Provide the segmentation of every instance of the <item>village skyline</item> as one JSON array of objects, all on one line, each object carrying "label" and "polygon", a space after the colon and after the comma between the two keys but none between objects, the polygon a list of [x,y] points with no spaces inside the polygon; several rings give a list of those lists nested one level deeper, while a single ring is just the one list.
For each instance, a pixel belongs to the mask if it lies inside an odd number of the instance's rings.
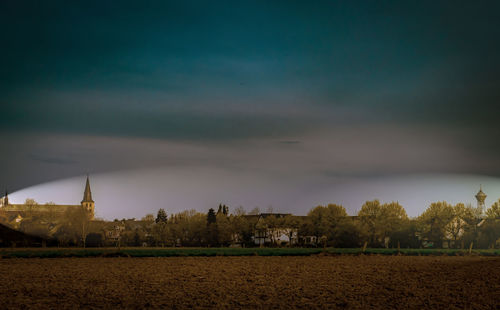
[{"label": "village skyline", "polygon": [[[255,204],[248,206],[241,204],[234,204],[226,200],[220,200],[208,201],[198,205],[192,205],[185,207],[181,204],[173,208],[169,208],[168,203],[144,206],[138,206],[133,213],[123,214],[110,212],[107,210],[120,210],[120,208],[110,208],[109,202],[105,199],[106,195],[98,181],[97,195],[104,203],[98,203],[101,207],[96,209],[96,216],[107,220],[111,220],[119,218],[141,218],[148,214],[154,213],[160,208],[164,209],[172,213],[182,212],[188,210],[195,210],[199,212],[205,212],[209,209],[220,203],[226,204],[233,209],[238,208],[248,212],[257,209],[263,212],[267,212],[288,213],[298,215],[305,215],[313,207],[319,205],[325,205],[333,203],[345,207],[349,215],[355,215],[366,201],[378,200],[384,203],[397,202],[407,209],[403,199],[381,199],[378,197],[368,197],[355,208],[333,199],[302,207],[299,212],[282,207],[270,205],[257,205]],[[65,200],[56,197],[58,193],[64,192],[68,194],[67,184],[55,183],[44,191],[40,191],[41,196],[32,195],[35,191],[28,189],[9,194],[9,199],[10,203],[23,204],[27,200],[33,201],[40,205],[49,204],[71,204],[78,201],[77,196],[81,196],[81,186],[78,185],[84,177],[74,178],[74,186]],[[460,200],[455,197],[443,197],[433,200],[428,198],[427,203],[420,206],[419,213],[412,213],[407,211],[409,216],[415,218],[419,216],[433,202],[445,201],[452,204],[462,203],[466,205],[476,206],[477,202],[475,195],[470,195],[465,199]],[[495,191],[485,191],[489,193],[486,197],[485,208],[496,202]],[[140,188],[137,188],[133,195],[140,198]],[[47,198],[51,193],[56,195],[44,201],[43,197]],[[438,189],[436,189],[435,197],[439,197],[440,193]],[[114,203],[120,205],[120,199],[115,199]],[[477,188],[484,189],[484,185],[480,184]],[[127,197],[126,195],[117,195],[123,199]],[[122,192],[131,193],[130,189]],[[469,190],[466,194],[475,192]],[[104,217],[100,214],[108,214]]]},{"label": "village skyline", "polygon": [[[279,212],[272,209],[262,210],[257,207],[249,211],[240,206],[232,210],[227,204],[220,203],[217,209],[212,207],[206,212],[200,212],[193,209],[169,213],[162,207],[155,214],[147,214],[141,218],[107,220],[97,217],[89,176],[87,176],[81,204],[62,205],[54,203],[40,204],[28,198],[23,205],[10,202],[7,192],[0,202],[0,221],[4,232],[13,229],[25,234],[24,240],[11,239],[12,247],[18,242],[36,242],[37,238],[46,246],[48,241],[52,246],[89,246],[98,247],[114,245],[141,246],[192,246],[247,247],[263,246],[280,247],[307,247],[330,246],[348,248],[364,246],[392,248],[401,246],[409,248],[464,248],[468,244],[470,248],[492,248],[500,246],[500,198],[488,208],[485,203],[487,197],[481,186],[475,196],[476,206],[462,203],[452,204],[445,201],[432,202],[419,217],[409,217],[404,207],[398,202],[383,203],[377,199],[365,201],[356,215],[350,215],[342,205],[330,203],[313,207],[303,216]],[[4,239],[2,246],[8,245]]]}]

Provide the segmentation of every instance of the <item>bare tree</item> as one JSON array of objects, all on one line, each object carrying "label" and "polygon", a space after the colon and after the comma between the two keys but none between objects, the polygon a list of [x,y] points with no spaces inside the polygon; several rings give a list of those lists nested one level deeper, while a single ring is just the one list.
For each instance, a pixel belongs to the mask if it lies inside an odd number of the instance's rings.
[{"label": "bare tree", "polygon": [[89,228],[91,220],[89,212],[83,207],[79,206],[77,207],[68,209],[64,214],[65,224],[65,229],[74,232],[77,236],[84,248],[86,246],[85,242],[87,235],[89,232]]},{"label": "bare tree", "polygon": [[257,215],[261,213],[260,209],[258,208],[260,207],[256,207],[254,208],[249,212],[247,213],[250,215]]}]

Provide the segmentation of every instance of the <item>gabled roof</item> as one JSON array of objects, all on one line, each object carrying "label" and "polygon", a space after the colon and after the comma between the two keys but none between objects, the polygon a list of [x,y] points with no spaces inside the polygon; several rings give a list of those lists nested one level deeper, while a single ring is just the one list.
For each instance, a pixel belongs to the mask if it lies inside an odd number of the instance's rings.
[{"label": "gabled roof", "polygon": [[280,218],[292,215],[291,213],[260,213],[259,217],[265,218],[270,216],[274,216],[278,218]]}]

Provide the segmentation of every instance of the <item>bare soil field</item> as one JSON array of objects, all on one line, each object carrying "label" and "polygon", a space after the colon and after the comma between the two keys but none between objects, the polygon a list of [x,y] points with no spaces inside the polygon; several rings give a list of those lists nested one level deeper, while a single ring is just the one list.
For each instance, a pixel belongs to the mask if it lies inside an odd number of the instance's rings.
[{"label": "bare soil field", "polygon": [[493,257],[373,256],[318,256],[303,257],[187,257],[155,258],[62,258],[0,259],[0,308],[7,309],[32,308],[54,309],[67,308],[158,308],[177,309],[200,308],[253,309],[330,308],[385,309],[389,308],[406,309],[444,308],[449,309],[500,309],[500,258]]}]

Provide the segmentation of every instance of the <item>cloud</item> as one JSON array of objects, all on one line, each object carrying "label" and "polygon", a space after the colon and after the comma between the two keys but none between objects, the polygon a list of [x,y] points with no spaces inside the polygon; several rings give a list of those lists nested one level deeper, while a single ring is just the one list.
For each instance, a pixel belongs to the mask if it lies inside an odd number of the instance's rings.
[{"label": "cloud", "polygon": [[258,137],[228,140],[154,139],[150,138],[89,135],[19,134],[13,137],[6,133],[1,137],[9,147],[4,154],[10,160],[0,161],[0,186],[16,189],[50,180],[84,174],[159,167],[178,169],[220,169],[235,175],[257,173],[273,178],[283,177],[304,180],[334,179],[340,182],[355,179],[421,173],[473,173],[480,171],[487,175],[497,175],[500,163],[496,157],[471,149],[465,149],[463,131],[445,130],[439,127],[422,129],[418,127],[402,127],[388,124],[384,126],[378,125],[367,125],[363,127],[338,126],[324,127],[304,133],[285,136],[283,141],[272,137]]},{"label": "cloud", "polygon": [[75,164],[78,163],[74,160],[66,158],[50,157],[38,154],[29,154],[29,158],[33,160],[38,161],[44,163],[62,165]]},{"label": "cloud", "polygon": [[123,2],[119,7],[90,1],[83,4],[58,1],[49,3],[8,2],[0,4],[0,24],[6,48],[0,51],[0,106],[2,113],[0,127],[3,144],[0,185],[16,188],[92,172],[103,172],[160,167],[221,169],[235,174],[258,172],[269,177],[285,177],[307,180],[334,179],[339,181],[414,173],[470,173],[496,176],[500,174],[498,104],[500,98],[498,77],[500,44],[497,39],[500,19],[494,17],[497,4],[467,5],[396,3],[358,5],[324,2],[313,6],[302,3],[211,4]]}]

